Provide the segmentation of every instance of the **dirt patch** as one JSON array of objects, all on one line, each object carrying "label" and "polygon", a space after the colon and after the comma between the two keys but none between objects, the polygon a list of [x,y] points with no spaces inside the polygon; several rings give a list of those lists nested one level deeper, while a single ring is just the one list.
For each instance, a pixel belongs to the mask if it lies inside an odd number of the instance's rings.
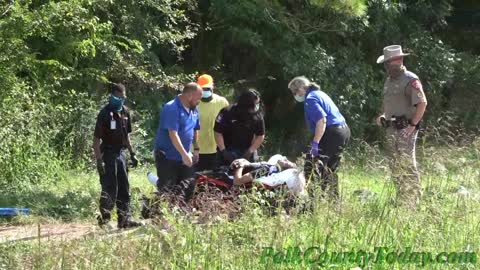
[{"label": "dirt patch", "polygon": [[76,239],[93,233],[99,230],[97,226],[90,224],[35,224],[37,225],[14,226],[0,226],[0,243],[10,241],[25,241],[38,239],[45,240],[67,240]]}]

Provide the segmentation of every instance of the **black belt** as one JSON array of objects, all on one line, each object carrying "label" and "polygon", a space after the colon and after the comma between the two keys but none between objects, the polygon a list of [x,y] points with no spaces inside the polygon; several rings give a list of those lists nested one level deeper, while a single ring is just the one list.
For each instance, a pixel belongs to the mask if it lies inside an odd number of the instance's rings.
[{"label": "black belt", "polygon": [[404,125],[399,125],[399,123],[395,120],[393,120],[381,119],[381,123],[382,127],[386,128],[393,127],[399,129],[405,128],[402,126]]},{"label": "black belt", "polygon": [[127,148],[125,145],[120,145],[106,144],[102,144],[101,146],[101,150],[111,150],[115,151],[124,150]]},{"label": "black belt", "polygon": [[[411,125],[411,120],[406,118],[407,117],[402,116],[398,117],[394,116],[392,118],[387,120],[386,118],[381,119],[381,125],[385,128],[393,127],[393,128],[401,130]],[[415,124],[416,129],[419,129],[420,123],[420,121],[416,126]]]},{"label": "black belt", "polygon": [[349,126],[345,123],[342,124],[334,125],[327,126],[327,128],[337,128],[341,129],[346,128]]},{"label": "black belt", "polygon": [[384,122],[387,127],[391,126],[395,121],[396,120],[385,120]]},{"label": "black belt", "polygon": [[162,157],[166,158],[166,153],[164,151],[160,150],[155,150],[154,153],[154,155],[161,158]]}]

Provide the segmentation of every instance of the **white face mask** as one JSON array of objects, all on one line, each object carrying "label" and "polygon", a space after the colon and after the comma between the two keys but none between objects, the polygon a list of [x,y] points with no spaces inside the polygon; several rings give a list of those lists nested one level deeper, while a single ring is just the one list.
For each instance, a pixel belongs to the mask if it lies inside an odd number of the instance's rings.
[{"label": "white face mask", "polygon": [[260,107],[260,104],[256,104],[255,107],[255,112],[259,111]]},{"label": "white face mask", "polygon": [[295,100],[298,102],[304,102],[305,100],[305,95],[303,96],[294,95]]}]

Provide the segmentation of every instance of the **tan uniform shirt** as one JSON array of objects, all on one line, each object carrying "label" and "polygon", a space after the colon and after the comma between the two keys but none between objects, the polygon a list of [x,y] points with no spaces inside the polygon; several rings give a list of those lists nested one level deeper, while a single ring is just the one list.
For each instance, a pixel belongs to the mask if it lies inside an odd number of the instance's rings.
[{"label": "tan uniform shirt", "polygon": [[422,102],[427,102],[421,83],[418,76],[404,68],[404,72],[401,73],[398,78],[394,78],[388,77],[384,85],[384,92],[383,107],[386,119],[390,119],[393,117],[405,116],[409,120],[412,118],[416,110],[415,105]]}]

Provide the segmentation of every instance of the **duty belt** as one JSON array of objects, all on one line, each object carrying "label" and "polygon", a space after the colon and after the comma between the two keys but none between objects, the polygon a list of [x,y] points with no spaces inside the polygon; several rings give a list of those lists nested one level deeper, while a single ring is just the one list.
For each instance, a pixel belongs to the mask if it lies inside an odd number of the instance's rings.
[{"label": "duty belt", "polygon": [[[388,120],[382,117],[381,120],[381,126],[385,128],[392,127],[396,129],[403,129],[409,126],[410,124],[410,120],[409,120],[404,116],[392,116],[392,118],[388,119]],[[416,128],[417,130],[419,126],[419,125],[417,123]]]},{"label": "duty belt", "polygon": [[106,144],[102,144],[101,146],[101,150],[102,152],[106,151],[110,151],[117,152],[125,150],[127,147],[123,145],[118,145]]},{"label": "duty belt", "polygon": [[327,126],[327,128],[337,128],[341,129],[346,128],[348,127],[346,123],[342,123],[344,124],[334,125]]}]

